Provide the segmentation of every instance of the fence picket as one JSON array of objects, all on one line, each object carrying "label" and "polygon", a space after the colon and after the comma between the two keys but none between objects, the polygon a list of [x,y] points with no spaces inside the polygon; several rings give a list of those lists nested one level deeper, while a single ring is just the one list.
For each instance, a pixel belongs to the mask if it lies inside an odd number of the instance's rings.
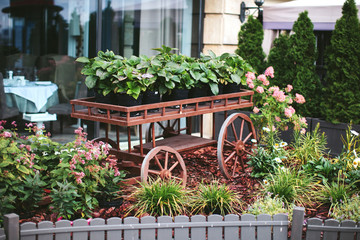
[{"label": "fence picket", "polygon": [[[250,226],[243,226],[241,229],[241,239],[251,240],[255,240],[255,232],[256,228],[250,224]],[[251,214],[245,214],[241,216],[241,221],[250,221],[255,222],[255,216]]]},{"label": "fence picket", "polygon": [[[38,223],[38,229],[49,229],[54,228],[54,226],[53,222],[47,221],[42,222]],[[47,234],[44,234],[38,235],[38,240],[53,240],[53,234],[51,233]]]},{"label": "fence picket", "polygon": [[[174,240],[181,240],[188,239],[189,237],[189,228],[187,227],[183,227],[181,228],[175,228],[174,233]],[[176,216],[175,219],[175,223],[188,223],[189,221],[189,217],[185,216]]]},{"label": "fence picket", "polygon": [[[105,238],[105,231],[91,231],[90,234],[90,240],[104,240]],[[105,224],[105,220],[101,218],[95,218],[90,221],[90,226],[104,226]]]},{"label": "fence picket", "polygon": [[[57,233],[55,236],[55,240],[70,240],[71,236],[71,232],[70,231],[66,233]],[[71,226],[71,222],[67,220],[61,220],[57,222],[56,221],[55,226],[57,228],[70,228]]]},{"label": "fence picket", "polygon": [[[107,240],[114,240],[121,239],[122,237],[122,230],[108,230],[107,233]],[[121,225],[122,223],[122,219],[117,217],[112,217],[107,220],[107,225]]]},{"label": "fence picket", "polygon": [[[198,227],[194,228],[191,228],[191,239],[194,240],[205,240],[206,238],[206,228],[204,227]],[[206,222],[206,217],[201,215],[196,215],[191,217],[191,222]]]},{"label": "fence picket", "polygon": [[[210,226],[209,228],[208,226],[208,240],[215,240],[222,239],[222,233],[223,227],[214,227]],[[211,215],[209,216],[208,217],[208,222],[221,222],[223,221],[223,217],[220,215]]]},{"label": "fence picket", "polygon": [[[258,240],[271,240],[271,226],[262,226],[257,228],[257,234]],[[261,214],[257,216],[257,221],[271,221],[271,216],[267,214]]]},{"label": "fence picket", "polygon": [[[172,239],[172,229],[170,228],[163,229],[161,228],[159,229],[158,230],[158,240],[163,240]],[[158,222],[159,223],[172,223],[172,218],[169,216],[161,216],[157,218]]]},{"label": "fence picket", "polygon": [[[124,230],[124,240],[129,240],[138,239],[139,237],[139,230],[138,230],[134,229],[136,230]],[[128,217],[124,219],[124,224],[137,224],[139,223],[139,219],[135,217]]]},{"label": "fence picket", "polygon": [[[274,226],[273,229],[273,238],[276,239],[287,239],[288,229],[288,225],[284,225],[286,226]],[[277,214],[273,216],[273,220],[276,221],[281,221],[286,222],[288,221],[288,217],[286,214],[280,213],[282,214]]]},{"label": "fence picket", "polygon": [[[36,224],[31,222],[26,222],[21,225],[20,231],[25,230],[30,230],[37,229]],[[32,235],[28,236],[20,236],[20,239],[23,240],[36,240],[36,235]]]},{"label": "fence picket", "polygon": [[[74,232],[73,235],[73,239],[80,240],[87,240],[88,238],[88,232],[86,231],[82,231],[84,232]],[[79,227],[88,226],[88,221],[84,219],[78,219],[73,221],[73,227]]]},{"label": "fence picket", "polygon": [[[352,239],[350,240],[354,239],[355,235],[355,231],[351,231],[353,232],[340,232],[340,239],[338,240],[347,240]],[[356,225],[357,224],[353,221],[349,220],[345,220],[341,222],[341,227],[355,227]]]},{"label": "fence picket", "polygon": [[0,240],[6,240],[6,237],[4,228],[0,228]]},{"label": "fence picket", "polygon": [[[338,236],[338,231],[332,231],[324,230],[324,233],[323,238],[327,240],[337,240]],[[339,221],[332,219],[327,219],[326,221],[325,219],[325,224],[323,225],[327,226],[331,226],[338,227],[340,225]]]},{"label": "fence picket", "polygon": [[[360,232],[357,232],[356,235],[356,240],[360,240]],[[358,228],[360,229],[360,222],[358,222],[357,227]]]},{"label": "fence picket", "polygon": [[[224,239],[227,240],[238,240],[239,238],[239,227],[235,226],[236,227],[224,227]],[[225,222],[236,221],[240,221],[239,218],[239,216],[234,214],[228,214],[230,215],[226,215],[224,219]]]},{"label": "fence picket", "polygon": [[[321,236],[321,231],[319,231],[307,229],[306,232],[306,240],[320,240]],[[323,224],[321,219],[315,218],[309,218],[307,222],[307,226],[322,226]]]},{"label": "fence picket", "polygon": [[[155,228],[153,229],[142,229],[141,232],[141,240],[155,240]],[[151,223],[155,223],[156,221],[155,217],[151,216],[146,216],[141,218],[141,224]]]}]

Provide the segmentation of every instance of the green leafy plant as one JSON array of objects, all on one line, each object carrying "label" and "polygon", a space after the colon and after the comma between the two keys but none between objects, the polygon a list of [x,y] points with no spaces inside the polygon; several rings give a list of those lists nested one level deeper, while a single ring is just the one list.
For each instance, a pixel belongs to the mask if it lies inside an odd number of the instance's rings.
[{"label": "green leafy plant", "polygon": [[264,195],[270,193],[272,197],[277,197],[284,201],[285,205],[289,206],[294,203],[295,205],[306,206],[313,203],[314,198],[314,189],[318,186],[314,181],[312,176],[303,172],[288,168],[279,168],[275,174],[270,174],[263,182],[263,188],[262,192]]},{"label": "green leafy plant", "polygon": [[[285,152],[280,149],[271,148],[267,149],[263,147],[258,147],[257,149],[253,150],[253,154],[249,155],[248,156],[249,162],[247,162],[250,167],[252,167],[251,176],[257,178],[262,178],[270,174],[271,174],[275,173],[278,168],[283,164],[283,160],[287,157],[285,157]],[[281,144],[285,145],[284,143]]]},{"label": "green leafy plant", "polygon": [[174,216],[180,214],[185,214],[186,210],[188,206],[189,198],[189,194],[187,190],[183,188],[181,184],[173,179],[167,180],[163,180],[159,178],[155,180],[150,179],[148,183],[140,182],[140,187],[136,187],[132,195],[135,201],[134,205],[129,209],[129,212],[134,210],[136,211],[135,216],[140,216],[147,213],[153,216],[160,216],[165,215]]},{"label": "green leafy plant", "polygon": [[238,47],[235,52],[244,59],[246,59],[249,64],[254,67],[255,70],[259,73],[264,71],[265,67],[264,65],[265,55],[262,48],[262,44],[264,37],[264,33],[262,24],[259,20],[250,15],[248,18],[246,23],[241,26],[241,29],[238,34]]},{"label": "green leafy plant", "polygon": [[227,185],[221,184],[217,181],[214,181],[209,184],[201,183],[199,185],[195,191],[195,194],[191,203],[192,207],[192,213],[199,214],[197,213],[212,214],[218,214],[225,215],[231,213],[237,213],[237,209],[241,208],[241,202],[236,193],[230,189]]},{"label": "green leafy plant", "polygon": [[292,158],[298,161],[302,164],[306,164],[309,161],[315,161],[319,159],[326,154],[326,147],[327,141],[325,133],[320,133],[319,129],[320,125],[318,123],[315,129],[311,133],[301,134],[295,131],[294,134],[294,141],[292,145],[292,149],[289,154]]},{"label": "green leafy plant", "polygon": [[356,222],[360,222],[360,199],[359,195],[355,195],[350,198],[345,200],[341,203],[334,207],[330,215],[332,217],[340,221],[347,220],[352,220]]},{"label": "green leafy plant", "polygon": [[246,210],[241,213],[244,214],[251,214],[256,215],[265,214],[274,215],[280,213],[284,213],[289,215],[287,216],[291,216],[293,206],[288,206],[287,208],[281,198],[275,197],[271,197],[268,193],[267,195],[260,197],[257,198]]},{"label": "green leafy plant", "polygon": [[303,170],[310,174],[314,174],[315,179],[316,178],[320,178],[323,183],[328,182],[332,182],[337,176],[338,172],[341,168],[341,165],[336,161],[322,157],[318,159],[310,160],[305,164],[301,166]]}]

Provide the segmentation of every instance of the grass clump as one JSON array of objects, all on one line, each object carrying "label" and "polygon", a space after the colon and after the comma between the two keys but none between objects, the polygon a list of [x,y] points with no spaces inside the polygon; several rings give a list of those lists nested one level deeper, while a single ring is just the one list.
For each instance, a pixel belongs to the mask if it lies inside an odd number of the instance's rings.
[{"label": "grass clump", "polygon": [[189,192],[188,190],[184,189],[182,185],[178,182],[172,179],[168,180],[156,179],[158,180],[152,180],[150,179],[148,183],[140,183],[140,187],[136,187],[134,192],[132,196],[135,200],[134,204],[129,211],[136,210],[135,216],[137,217],[146,214],[153,216],[160,216],[164,215],[173,216],[183,214],[185,214],[188,206]]},{"label": "grass clump", "polygon": [[349,199],[347,199],[333,208],[333,212],[329,215],[334,218],[340,221],[347,220],[352,220],[356,222],[360,222],[360,197],[359,195],[355,195]]},{"label": "grass clump", "polygon": [[225,215],[231,213],[237,213],[237,209],[241,207],[241,203],[238,197],[234,191],[230,189],[227,185],[221,184],[217,181],[213,181],[212,183],[208,184],[200,183],[193,197],[191,205],[192,205],[192,213],[196,214],[200,213],[207,214],[218,214]]}]

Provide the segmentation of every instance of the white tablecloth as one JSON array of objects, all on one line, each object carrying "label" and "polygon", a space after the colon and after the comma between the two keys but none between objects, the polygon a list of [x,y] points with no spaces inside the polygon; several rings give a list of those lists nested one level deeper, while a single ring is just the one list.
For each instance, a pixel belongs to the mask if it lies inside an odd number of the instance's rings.
[{"label": "white tablecloth", "polygon": [[37,84],[37,82],[29,82],[24,86],[4,86],[5,93],[12,94],[14,94],[29,101],[33,102],[38,112],[39,111],[47,104],[49,98],[54,95],[57,91],[58,90],[58,86],[56,84],[52,83],[44,85]]}]

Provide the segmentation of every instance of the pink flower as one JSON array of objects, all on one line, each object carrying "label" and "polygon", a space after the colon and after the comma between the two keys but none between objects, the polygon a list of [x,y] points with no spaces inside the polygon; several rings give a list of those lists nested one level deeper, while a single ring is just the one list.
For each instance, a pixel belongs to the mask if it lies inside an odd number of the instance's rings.
[{"label": "pink flower", "polygon": [[256,79],[255,74],[252,72],[247,72],[249,73],[245,73],[247,74],[245,75],[247,79],[253,80]]},{"label": "pink flower", "polygon": [[282,91],[280,91],[276,89],[275,90],[272,96],[278,101],[280,102],[284,102],[285,100],[285,93]]},{"label": "pink flower", "polygon": [[287,85],[287,87],[285,89],[286,92],[291,92],[291,91],[293,88],[293,86],[291,85]]},{"label": "pink flower", "polygon": [[272,66],[268,67],[265,71],[265,75],[267,76],[271,76],[269,77],[274,78],[274,70]]},{"label": "pink flower", "polygon": [[293,102],[292,98],[289,97],[288,100],[288,104],[292,104]]},{"label": "pink flower", "polygon": [[29,124],[25,123],[25,126],[28,127],[33,127],[33,123],[27,123]]},{"label": "pink flower", "polygon": [[9,138],[13,136],[12,135],[10,132],[5,131],[3,134],[3,135],[5,138]]},{"label": "pink flower", "polygon": [[267,80],[265,80],[263,83],[263,85],[267,86],[271,83]]},{"label": "pink flower", "polygon": [[255,108],[254,106],[253,111],[256,115],[257,112],[258,114],[260,110],[256,107]]},{"label": "pink flower", "polygon": [[265,75],[263,74],[260,75],[256,78],[262,82],[266,81],[267,79]]},{"label": "pink flower", "polygon": [[288,130],[288,126],[285,126],[284,129],[286,132]]},{"label": "pink flower", "polygon": [[301,134],[305,134],[306,133],[306,129],[304,128],[302,128],[300,132]]},{"label": "pink flower", "polygon": [[252,84],[253,84],[253,80],[249,79],[246,80],[247,85]]},{"label": "pink flower", "polygon": [[17,126],[16,121],[14,121],[10,124],[13,125],[15,128]]},{"label": "pink flower", "polygon": [[301,94],[297,94],[296,92],[295,101],[300,104],[301,104],[305,103],[305,99]]},{"label": "pink flower", "polygon": [[0,130],[3,130],[5,128],[2,126],[0,126]]},{"label": "pink flower", "polygon": [[307,121],[305,117],[301,117],[303,118],[300,118],[300,122],[306,124],[307,124]]},{"label": "pink flower", "polygon": [[276,116],[275,115],[275,119],[278,123],[279,122],[281,121],[280,117]]},{"label": "pink flower", "polygon": [[269,89],[270,92],[276,91],[279,91],[279,87],[275,86],[271,87]]},{"label": "pink flower", "polygon": [[287,108],[286,107],[284,112],[286,117],[291,118],[294,113],[295,113],[295,109],[291,106]]},{"label": "pink flower", "polygon": [[275,132],[276,130],[275,126],[272,126],[271,130],[272,128],[272,132]]},{"label": "pink flower", "polygon": [[254,88],[254,84],[249,84],[249,88],[253,89]]},{"label": "pink flower", "polygon": [[63,217],[60,217],[56,220],[59,221],[63,219]]},{"label": "pink flower", "polygon": [[259,86],[256,88],[256,91],[259,93],[263,93],[264,91],[263,87]]},{"label": "pink flower", "polygon": [[31,149],[31,146],[30,145],[26,145],[27,152],[28,150],[30,153]]}]

